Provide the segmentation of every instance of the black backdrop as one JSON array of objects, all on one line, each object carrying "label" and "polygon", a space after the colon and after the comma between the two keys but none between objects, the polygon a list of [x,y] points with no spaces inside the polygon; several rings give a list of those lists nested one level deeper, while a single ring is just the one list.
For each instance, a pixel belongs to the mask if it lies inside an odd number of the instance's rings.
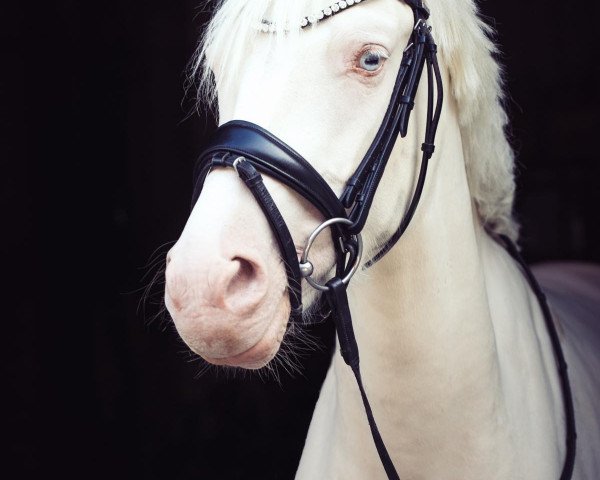
[{"label": "black backdrop", "polygon": [[[160,285],[154,288],[145,312],[138,311],[146,264],[156,248],[177,238],[188,214],[192,164],[214,122],[205,114],[187,116],[193,104],[183,93],[184,71],[207,15],[194,0],[175,1],[81,2],[63,0],[5,7],[0,19],[1,164],[2,168],[4,287],[3,436],[6,443],[4,469],[18,471],[17,479],[52,473],[67,478],[230,479],[245,478],[292,479],[328,358],[333,332],[328,324],[312,330],[322,339],[323,349],[306,357],[303,375],[281,376],[281,384],[253,376],[197,375],[201,367],[178,340],[167,318],[152,320],[159,308],[151,303],[160,300]],[[484,1],[482,9],[499,31],[511,101],[512,136],[519,162],[518,214],[522,221],[524,253],[531,262],[556,258],[600,261],[600,246],[596,208],[600,202],[596,140],[599,71],[593,26],[597,20],[597,6],[543,0]]]}]

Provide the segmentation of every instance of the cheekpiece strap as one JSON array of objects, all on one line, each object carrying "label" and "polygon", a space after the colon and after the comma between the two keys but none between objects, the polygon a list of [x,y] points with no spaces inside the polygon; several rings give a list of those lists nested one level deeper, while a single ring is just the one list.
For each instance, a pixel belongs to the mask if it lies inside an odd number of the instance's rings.
[{"label": "cheekpiece strap", "polygon": [[422,1],[423,0],[404,0],[407,5],[411,6],[414,12],[418,13],[420,18],[427,20],[430,15],[430,11]]},{"label": "cheekpiece strap", "polygon": [[302,318],[301,276],[298,263],[296,249],[292,237],[284,220],[272,197],[266,188],[261,175],[252,164],[243,157],[226,153],[221,155],[214,155],[210,163],[211,168],[218,167],[230,167],[234,169],[253,195],[268,221],[277,241],[281,253],[284,258],[284,264],[288,281],[288,291],[291,308],[290,321],[299,322]]},{"label": "cheekpiece strap", "polygon": [[415,23],[409,44],[405,49],[388,106],[382,123],[372,143],[356,171],[349,180],[341,198],[344,207],[351,210],[349,217],[354,223],[348,230],[352,234],[359,233],[364,227],[379,184],[398,137],[403,137],[407,134],[410,116],[414,106],[417,89],[426,64],[428,74],[428,104],[426,128],[426,136],[423,143],[421,168],[419,188],[415,190],[411,204],[401,224],[399,238],[412,217],[419,200],[427,169],[427,162],[433,153],[436,133],[442,106],[443,88],[437,58],[437,48],[426,20],[430,14],[421,1],[414,0],[407,3],[413,8]]}]

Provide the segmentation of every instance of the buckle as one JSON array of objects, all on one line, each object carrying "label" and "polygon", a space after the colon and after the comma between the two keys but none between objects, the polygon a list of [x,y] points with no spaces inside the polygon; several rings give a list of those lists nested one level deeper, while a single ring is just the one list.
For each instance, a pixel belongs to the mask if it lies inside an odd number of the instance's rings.
[{"label": "buckle", "polygon": [[233,163],[232,166],[236,173],[239,175],[238,168],[239,163],[240,163],[247,160],[244,158],[246,157],[240,156],[236,158]]}]

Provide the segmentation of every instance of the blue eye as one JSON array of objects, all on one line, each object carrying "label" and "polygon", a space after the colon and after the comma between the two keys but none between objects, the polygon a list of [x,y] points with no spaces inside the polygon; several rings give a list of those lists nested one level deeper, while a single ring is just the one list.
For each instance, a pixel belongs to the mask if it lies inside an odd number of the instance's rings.
[{"label": "blue eye", "polygon": [[364,52],[361,56],[359,60],[359,67],[364,70],[370,72],[374,72],[381,68],[383,64],[388,57],[389,56],[379,49],[371,49]]}]

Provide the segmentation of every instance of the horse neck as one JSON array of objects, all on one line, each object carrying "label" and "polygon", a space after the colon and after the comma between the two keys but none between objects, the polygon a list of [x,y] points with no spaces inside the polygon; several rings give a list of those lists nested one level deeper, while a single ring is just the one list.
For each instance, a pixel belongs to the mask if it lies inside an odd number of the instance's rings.
[{"label": "horse neck", "polygon": [[[402,467],[403,475],[429,478],[513,478],[516,455],[509,418],[518,418],[513,411],[517,406],[514,398],[508,399],[503,387],[504,376],[512,372],[500,362],[495,327],[498,304],[511,293],[503,287],[510,284],[521,293],[514,296],[511,313],[530,330],[533,301],[517,269],[502,250],[485,233],[474,210],[467,182],[460,134],[456,126],[439,134],[438,149],[442,154],[433,159],[422,200],[412,223],[401,240],[386,257],[356,280],[350,292],[350,301],[361,358],[362,376],[384,439]],[[351,375],[337,354],[333,368],[339,399],[339,416],[360,415],[363,408]],[[363,423],[356,434],[368,436],[367,426]],[[524,334],[532,343],[536,341],[535,333]],[[499,286],[494,292],[490,292],[489,282]]]},{"label": "horse neck", "polygon": [[442,153],[432,158],[422,198],[413,220],[402,238],[382,260],[356,279],[350,294],[358,334],[389,348],[369,350],[363,354],[366,364],[371,354],[390,358],[390,354],[403,364],[421,368],[439,365],[442,356],[453,363],[441,362],[443,369],[470,367],[472,362],[475,370],[486,369],[485,376],[493,380],[495,367],[494,335],[486,282],[486,263],[482,258],[486,236],[474,211],[467,181],[460,132],[455,122],[443,127],[438,134],[437,151]]}]

